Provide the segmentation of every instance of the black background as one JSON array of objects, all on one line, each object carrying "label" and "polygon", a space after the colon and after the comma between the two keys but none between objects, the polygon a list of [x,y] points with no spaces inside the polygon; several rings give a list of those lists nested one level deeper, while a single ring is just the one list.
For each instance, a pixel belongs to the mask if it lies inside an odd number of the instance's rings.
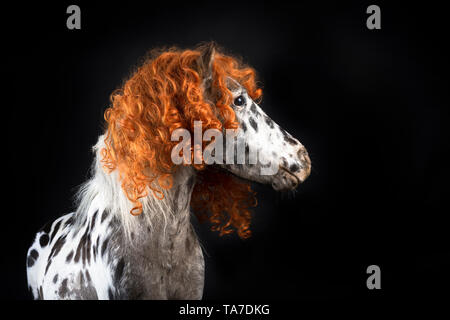
[{"label": "black background", "polygon": [[[392,298],[442,296],[448,288],[448,235],[449,131],[448,33],[445,10],[437,4],[381,3],[382,30],[367,30],[366,25],[368,1],[350,4],[315,2],[192,2],[177,3],[166,1],[88,3],[84,1],[74,1],[82,10],[82,30],[66,29],[66,7],[73,3],[50,4],[41,2],[32,4],[18,3],[5,5],[2,10],[3,76],[7,83],[2,93],[2,157],[6,162],[2,171],[3,198],[2,219],[2,298],[28,300],[25,263],[26,253],[35,233],[45,222],[73,210],[73,195],[77,187],[87,179],[92,156],[90,149],[102,132],[104,111],[109,102],[109,96],[150,48],[172,45],[191,47],[203,41],[213,40],[233,54],[239,55],[258,71],[264,89],[263,108],[274,120],[300,140],[308,148],[313,164],[312,174],[295,195],[278,194],[268,186],[255,186],[259,202],[252,225],[253,236],[245,242],[234,236],[219,237],[204,225],[195,225],[205,250],[206,272],[204,299],[273,300],[281,299]],[[381,267],[381,290],[369,291],[366,286],[366,268],[373,263]]]}]

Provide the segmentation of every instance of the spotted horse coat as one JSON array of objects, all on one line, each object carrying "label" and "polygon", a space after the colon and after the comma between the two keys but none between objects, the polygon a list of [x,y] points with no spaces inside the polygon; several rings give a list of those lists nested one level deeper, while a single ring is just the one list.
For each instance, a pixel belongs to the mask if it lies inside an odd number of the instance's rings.
[{"label": "spotted horse coat", "polygon": [[[124,222],[118,213],[112,214],[118,209],[108,205],[107,199],[113,197],[114,191],[120,188],[115,176],[105,174],[98,160],[96,165],[94,177],[85,185],[83,198],[87,200],[76,212],[65,215],[46,225],[37,233],[27,255],[27,273],[29,289],[35,299],[198,299],[202,297],[204,277],[204,263],[202,251],[190,221],[189,201],[195,181],[193,169],[185,167],[176,174],[177,185],[165,193],[165,198],[159,202],[144,201],[144,214],[134,218],[135,223],[130,226],[129,236],[123,226]],[[129,219],[129,208],[121,208],[128,214],[123,216]],[[103,139],[101,136],[97,150],[102,147]],[[114,202],[128,203],[124,198]],[[124,197],[122,192],[118,197]],[[153,211],[153,218],[149,212]]]}]

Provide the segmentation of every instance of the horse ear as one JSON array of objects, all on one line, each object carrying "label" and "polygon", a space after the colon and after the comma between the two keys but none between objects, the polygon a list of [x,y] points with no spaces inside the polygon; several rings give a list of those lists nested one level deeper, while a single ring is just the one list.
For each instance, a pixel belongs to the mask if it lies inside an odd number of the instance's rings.
[{"label": "horse ear", "polygon": [[216,46],[214,42],[209,42],[211,43],[206,44],[201,52],[200,59],[201,71],[203,78],[207,78],[212,75],[212,66],[214,59],[216,50],[215,48]]}]

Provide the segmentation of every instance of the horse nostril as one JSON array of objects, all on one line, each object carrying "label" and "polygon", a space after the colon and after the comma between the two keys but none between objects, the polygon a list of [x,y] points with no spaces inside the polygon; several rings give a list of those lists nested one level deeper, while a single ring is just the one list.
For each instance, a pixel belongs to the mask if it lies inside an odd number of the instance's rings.
[{"label": "horse nostril", "polygon": [[300,166],[296,163],[292,164],[289,168],[290,171],[294,173],[300,170]]}]

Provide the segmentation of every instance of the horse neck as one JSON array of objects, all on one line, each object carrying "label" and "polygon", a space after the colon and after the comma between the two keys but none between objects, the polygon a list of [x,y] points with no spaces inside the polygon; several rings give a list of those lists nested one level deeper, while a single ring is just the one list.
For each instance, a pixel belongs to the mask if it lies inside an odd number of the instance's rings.
[{"label": "horse neck", "polygon": [[173,176],[173,186],[167,190],[163,190],[164,199],[157,199],[151,191],[144,197],[140,199],[143,211],[139,216],[133,216],[130,212],[134,205],[128,200],[124,193],[116,170],[110,173],[105,172],[102,166],[100,153],[104,145],[104,137],[100,136],[99,140],[94,149],[96,156],[93,167],[93,177],[79,190],[79,206],[77,210],[78,221],[85,221],[97,211],[107,211],[121,227],[124,237],[128,241],[139,243],[145,242],[152,246],[163,246],[170,242],[173,247],[175,239],[181,239],[192,235],[190,220],[190,202],[195,180],[195,172],[193,168],[180,166]]},{"label": "horse neck", "polygon": [[[128,211],[126,215],[121,215],[125,226],[129,225],[130,231],[140,236],[141,240],[145,239],[149,242],[162,244],[177,237],[182,238],[186,236],[190,230],[190,205],[191,197],[195,181],[195,174],[193,168],[180,167],[173,176],[173,185],[170,189],[162,191],[164,196],[162,199],[157,199],[151,191],[145,198],[142,198],[143,210],[142,214],[137,217],[132,216]],[[131,224],[126,222],[130,219],[137,220],[138,224]]]}]

